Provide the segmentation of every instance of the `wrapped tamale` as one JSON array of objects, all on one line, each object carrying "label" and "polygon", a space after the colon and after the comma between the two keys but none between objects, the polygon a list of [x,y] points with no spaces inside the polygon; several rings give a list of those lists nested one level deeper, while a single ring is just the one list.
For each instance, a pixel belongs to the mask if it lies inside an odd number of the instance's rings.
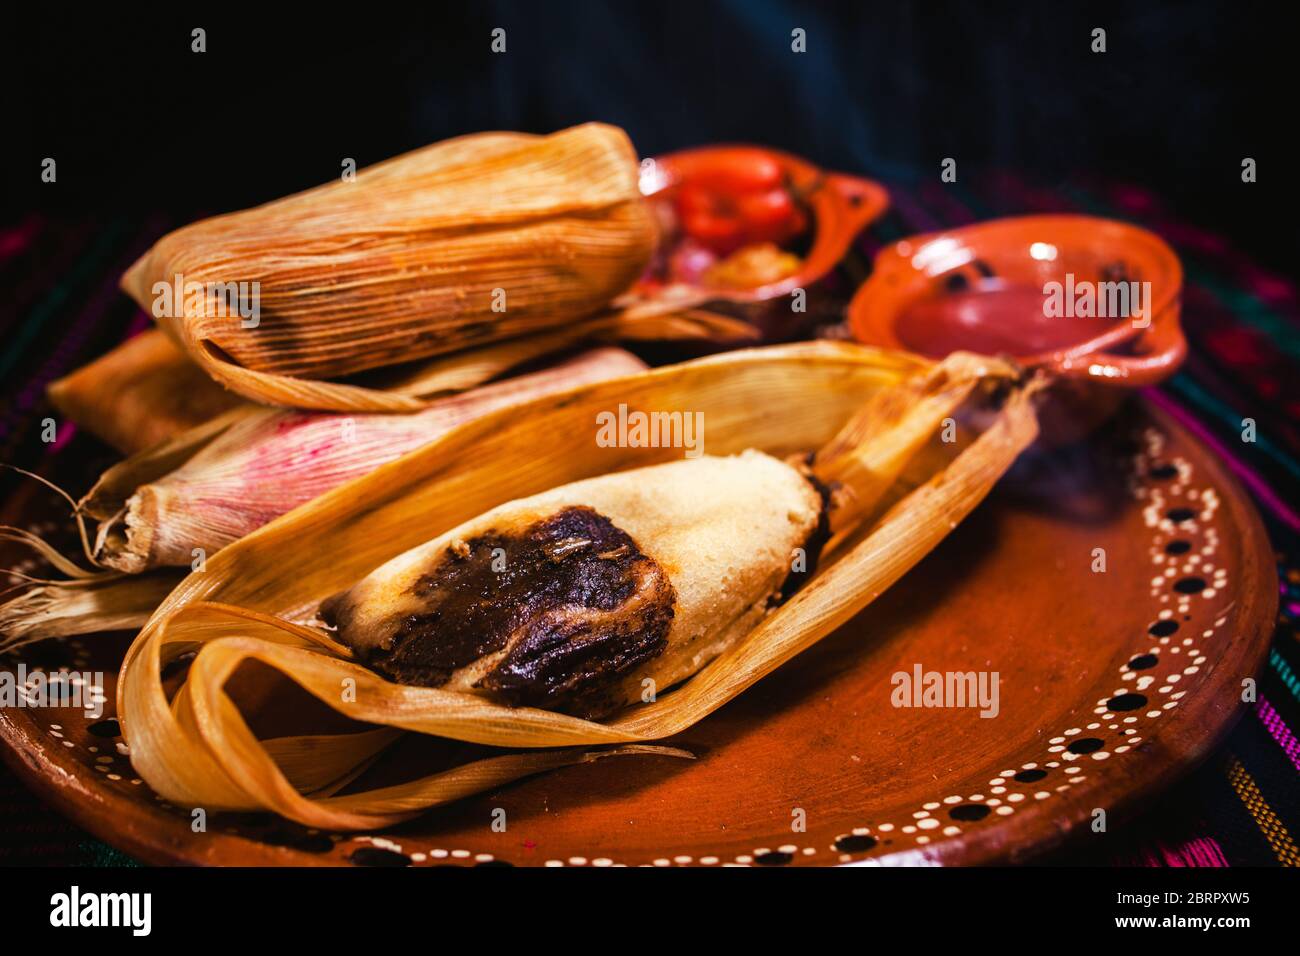
[{"label": "wrapped tamale", "polygon": [[603,124],[586,124],[547,136],[491,133],[457,139],[416,151],[327,185],[259,207],[194,223],[165,236],[126,273],[122,287],[165,325],[198,365],[225,386],[259,402],[340,408],[357,395],[319,382],[375,368],[487,345],[565,326],[595,313],[633,283],[650,259],[656,230],[639,191],[636,153],[623,131]]},{"label": "wrapped tamale", "polygon": [[366,664],[396,682],[486,694],[507,704],[543,707],[593,718],[641,700],[647,687],[669,688],[699,669],[747,633],[808,573],[827,537],[826,493],[807,472],[755,450],[734,456],[696,458],[590,479],[499,507],[387,563],[351,589],[325,602],[321,615]]},{"label": "wrapped tamale", "polygon": [[0,603],[0,651],[44,638],[142,625],[177,580],[172,568],[191,569],[271,521],[353,479],[369,473],[479,417],[588,384],[634,374],[645,369],[644,363],[622,348],[594,348],[545,367],[437,400],[413,415],[345,415],[262,408],[246,404],[111,467],[76,505],[77,520],[96,519],[93,535],[83,532],[88,558],[100,571],[83,570],[30,532],[0,528],[0,539],[18,539],[74,580],[42,583]]},{"label": "wrapped tamale", "polygon": [[641,371],[646,365],[626,350],[607,347],[587,351],[551,366],[434,401],[425,410],[409,415],[354,415],[249,408],[179,466],[143,481],[136,480],[149,472],[153,459],[129,461],[110,470],[80,504],[82,512],[99,520],[92,557],[99,565],[132,573],[163,566],[190,566],[198,549],[208,556],[288,511],[433,440],[458,425],[504,407],[521,404],[542,395]]},{"label": "wrapped tamale", "polygon": [[96,360],[47,386],[47,394],[56,408],[75,423],[121,451],[130,454],[152,446],[211,419],[235,406],[242,400],[213,381],[160,330],[153,328],[133,337]]}]

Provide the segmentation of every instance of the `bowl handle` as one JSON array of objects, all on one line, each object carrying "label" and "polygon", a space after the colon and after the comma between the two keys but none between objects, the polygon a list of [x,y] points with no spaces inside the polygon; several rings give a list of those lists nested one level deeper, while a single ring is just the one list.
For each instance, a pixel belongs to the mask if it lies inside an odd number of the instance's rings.
[{"label": "bowl handle", "polygon": [[1154,321],[1150,329],[1136,342],[1142,353],[1135,355],[1118,355],[1102,351],[1057,355],[1040,366],[1058,376],[1122,385],[1126,387],[1144,387],[1156,384],[1169,377],[1181,364],[1187,354],[1187,344],[1176,313],[1171,317]]},{"label": "bowl handle", "polygon": [[882,214],[889,206],[888,192],[881,186],[870,180],[838,173],[825,173],[819,188],[827,189],[834,200],[838,212],[831,224],[830,236],[826,237],[826,243],[830,248],[847,249],[861,230]]}]

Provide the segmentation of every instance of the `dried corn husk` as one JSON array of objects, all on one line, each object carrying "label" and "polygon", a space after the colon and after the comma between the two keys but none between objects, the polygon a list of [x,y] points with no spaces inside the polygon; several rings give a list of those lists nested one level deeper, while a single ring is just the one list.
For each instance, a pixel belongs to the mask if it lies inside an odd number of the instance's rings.
[{"label": "dried corn husk", "polygon": [[459,424],[499,409],[591,382],[633,374],[646,368],[643,362],[620,348],[595,349],[543,370],[494,383],[432,403],[426,410],[410,415],[344,415],[256,408],[230,420],[229,426],[176,469],[141,482],[138,477],[154,468],[152,457],[133,458],[111,469],[81,502],[81,511],[100,520],[92,556],[97,564],[133,574],[159,566],[190,566],[198,549],[208,556],[279,516],[434,439]]},{"label": "dried corn husk", "polygon": [[702,340],[738,343],[758,337],[758,330],[747,322],[701,309],[693,309],[664,313],[605,313],[556,329],[434,359],[406,373],[386,369],[378,379],[385,391],[369,390],[362,409],[356,409],[349,403],[316,402],[310,395],[280,403],[291,406],[344,410],[407,412],[427,407],[427,397],[469,389],[494,379],[515,367],[567,350],[582,343],[667,340]]},{"label": "dried corn husk", "polygon": [[[359,172],[354,182],[335,182],[267,205],[194,223],[162,238],[123,278],[123,288],[148,310],[182,276],[180,298],[159,320],[196,363],[217,381],[256,402],[342,410],[410,410],[383,404],[375,389],[324,381],[369,369],[485,346],[570,325],[596,313],[639,277],[651,254],[655,227],[639,192],[636,154],[621,129],[588,123],[549,136],[485,133],[428,147]],[[258,324],[250,329],[230,308],[225,284],[257,282],[260,287]]]},{"label": "dried corn husk", "polygon": [[41,582],[0,607],[0,654],[49,638],[123,630],[138,631],[184,576],[180,571],[168,570],[144,575],[102,574],[80,579]]},{"label": "dried corn husk", "polygon": [[[137,771],[164,797],[180,805],[222,809],[268,809],[312,826],[348,829],[388,825],[436,805],[536,770],[538,754],[509,754],[394,786],[351,793],[311,791],[292,780],[303,743],[258,741],[224,688],[244,660],[260,660],[340,714],[367,724],[500,747],[545,748],[637,743],[669,737],[698,721],[853,616],[925,555],[978,503],[1037,431],[1027,389],[1016,389],[982,434],[906,495],[879,494],[878,485],[892,486],[909,460],[937,466],[946,459],[923,452],[969,380],[1007,375],[1001,364],[962,356],[936,371],[921,359],[843,344],[818,343],[731,353],[535,401],[524,409],[486,416],[279,519],[222,551],[169,595],[130,648],[120,674],[118,708]],[[310,622],[318,604],[399,553],[498,504],[582,478],[666,460],[681,453],[672,448],[594,447],[595,416],[621,404],[648,411],[691,410],[706,415],[708,454],[731,454],[753,447],[784,456],[831,444],[823,466],[849,461],[845,473],[876,476],[859,501],[893,502],[884,516],[859,503],[857,532],[841,527],[841,544],[806,587],[747,637],[674,691],[600,724],[547,711],[503,707],[464,693],[391,684],[351,661],[349,651]],[[166,662],[199,648],[181,691],[170,704],[159,679]],[[360,758],[356,747],[322,753],[320,778],[341,779]],[[861,432],[864,419],[883,430],[865,438],[866,449],[848,442],[841,430]],[[943,390],[951,395],[924,414],[911,414],[918,401]],[[874,393],[901,387],[910,399],[870,401]],[[345,681],[356,688],[354,700],[339,694]]]},{"label": "dried corn husk", "polygon": [[221,387],[197,367],[161,330],[151,329],[133,337],[96,360],[47,386],[47,395],[61,413],[120,451],[130,454],[152,446],[211,419],[242,402],[239,397]]},{"label": "dried corn husk", "polygon": [[276,517],[439,436],[459,424],[492,411],[588,383],[633,374],[646,368],[643,362],[620,348],[591,349],[544,369],[443,398],[412,415],[343,415],[286,411],[245,404],[111,467],[76,506],[76,514],[99,521],[86,553],[100,573],[76,565],[27,531],[0,528],[0,534],[34,549],[74,580],[40,582],[0,607],[0,651],[49,637],[141,626],[179,578],[167,573],[143,583],[128,576],[169,566],[189,567]]}]

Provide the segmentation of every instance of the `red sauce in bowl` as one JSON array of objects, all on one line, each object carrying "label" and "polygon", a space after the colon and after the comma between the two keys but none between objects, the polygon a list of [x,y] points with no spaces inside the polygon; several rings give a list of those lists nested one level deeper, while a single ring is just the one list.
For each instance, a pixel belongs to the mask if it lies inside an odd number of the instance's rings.
[{"label": "red sauce in bowl", "polygon": [[905,306],[895,319],[894,332],[900,344],[908,350],[933,358],[941,358],[958,349],[993,355],[1000,354],[1019,355],[1047,353],[1064,349],[1103,333],[1117,324],[1114,318],[1046,316],[1044,306],[1045,296],[1041,288],[1025,285],[1014,285],[995,278],[983,280],[970,288],[954,292],[942,291]]}]

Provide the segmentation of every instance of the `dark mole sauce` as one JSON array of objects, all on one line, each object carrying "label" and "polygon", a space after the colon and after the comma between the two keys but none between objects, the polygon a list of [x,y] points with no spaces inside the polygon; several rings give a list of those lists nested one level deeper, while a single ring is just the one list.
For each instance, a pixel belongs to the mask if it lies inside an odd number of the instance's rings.
[{"label": "dark mole sauce", "polygon": [[453,672],[509,645],[511,650],[477,685],[513,706],[535,706],[595,717],[619,703],[608,699],[611,687],[623,674],[665,650],[676,595],[663,569],[610,520],[588,507],[569,507],[515,534],[492,532],[449,548],[436,567],[416,581],[410,592],[424,604],[424,611],[404,617],[389,649],[374,651],[368,665],[399,683],[429,686],[445,684]]}]

